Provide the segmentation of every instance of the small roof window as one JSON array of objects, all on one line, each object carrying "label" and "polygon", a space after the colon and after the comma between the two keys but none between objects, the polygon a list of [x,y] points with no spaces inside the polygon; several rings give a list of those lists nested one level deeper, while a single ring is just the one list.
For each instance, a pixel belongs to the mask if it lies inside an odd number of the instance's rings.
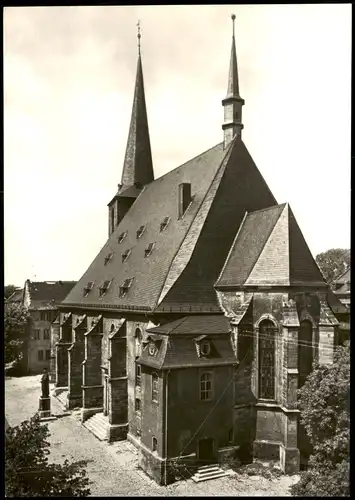
[{"label": "small roof window", "polygon": [[139,230],[138,228],[136,235],[138,240],[141,236],[142,236],[145,230],[146,226],[145,225],[141,225],[143,226],[140,226]]},{"label": "small roof window", "polygon": [[118,236],[118,243],[122,243],[125,238],[127,235],[127,231],[126,231],[122,233]]},{"label": "small roof window", "polygon": [[153,243],[149,243],[147,247],[145,249],[145,257],[151,256],[150,255],[152,252],[155,245],[154,241]]},{"label": "small roof window", "polygon": [[84,288],[84,295],[85,297],[88,296],[88,295],[93,288],[94,284],[94,281],[89,281]]},{"label": "small roof window", "polygon": [[110,260],[111,260],[113,256],[113,252],[111,252],[105,257],[104,264],[105,265],[107,265]]},{"label": "small roof window", "polygon": [[131,252],[131,249],[127,249],[122,255],[122,262],[125,262],[128,258]]},{"label": "small roof window", "polygon": [[128,278],[123,281],[119,288],[119,297],[121,297],[121,298],[125,296],[129,290],[132,284],[134,278]]},{"label": "small roof window", "polygon": [[165,217],[161,224],[160,225],[160,232],[163,232],[167,227],[171,219],[170,217]]},{"label": "small roof window", "polygon": [[99,293],[100,297],[104,296],[108,290],[111,284],[112,280],[107,280],[103,282],[104,283],[100,286]]}]

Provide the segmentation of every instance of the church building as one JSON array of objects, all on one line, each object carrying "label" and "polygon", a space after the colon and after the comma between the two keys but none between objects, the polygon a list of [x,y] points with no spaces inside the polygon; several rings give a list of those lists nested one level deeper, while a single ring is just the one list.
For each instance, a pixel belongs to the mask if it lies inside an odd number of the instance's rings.
[{"label": "church building", "polygon": [[59,339],[56,348],[56,392],[69,409],[81,407],[83,424],[102,440],[130,440],[139,451],[140,466],[161,485],[175,479],[174,469],[207,463],[232,464],[258,457],[279,460],[284,473],[297,472],[307,452],[307,444],[299,422],[297,391],[312,368],[312,362],[331,363],[339,321],[332,305],[340,302],[329,289],[307,245],[289,204],[278,204],[242,140],[244,101],[240,94],[233,19],[233,30],[231,56],[226,95],[222,102],[224,112],[223,141],[159,178],[154,177],[145,95],[139,32],[137,69],[133,105],[121,182],[108,205],[108,238],[97,256],[60,306]]}]

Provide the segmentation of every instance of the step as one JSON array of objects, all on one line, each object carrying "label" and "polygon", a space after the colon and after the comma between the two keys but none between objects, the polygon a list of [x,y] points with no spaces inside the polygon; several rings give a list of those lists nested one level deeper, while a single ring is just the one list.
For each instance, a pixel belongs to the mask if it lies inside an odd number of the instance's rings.
[{"label": "step", "polygon": [[197,474],[202,475],[221,470],[219,466],[212,466],[208,468],[206,468],[202,470],[199,468],[196,473]]},{"label": "step", "polygon": [[227,472],[220,470],[221,471],[216,471],[212,473],[201,476],[200,477],[197,473],[195,476],[192,476],[193,481],[196,482],[200,482],[225,477],[229,475]]},{"label": "step", "polygon": [[88,430],[97,438],[102,441],[104,441],[108,439],[106,432],[104,430],[95,428],[94,426],[86,425],[84,423],[84,427]]},{"label": "step", "polygon": [[219,467],[219,464],[217,463],[210,463],[212,464],[204,465],[199,467],[198,470],[202,470],[201,471],[205,469],[207,469],[211,467]]}]

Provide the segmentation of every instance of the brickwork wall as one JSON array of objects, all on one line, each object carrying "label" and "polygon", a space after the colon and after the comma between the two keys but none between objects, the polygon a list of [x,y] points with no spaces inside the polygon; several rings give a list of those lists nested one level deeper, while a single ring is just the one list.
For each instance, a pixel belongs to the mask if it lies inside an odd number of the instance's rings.
[{"label": "brickwork wall", "polygon": [[72,345],[61,341],[57,344],[56,353],[56,387],[68,387],[68,348]]}]

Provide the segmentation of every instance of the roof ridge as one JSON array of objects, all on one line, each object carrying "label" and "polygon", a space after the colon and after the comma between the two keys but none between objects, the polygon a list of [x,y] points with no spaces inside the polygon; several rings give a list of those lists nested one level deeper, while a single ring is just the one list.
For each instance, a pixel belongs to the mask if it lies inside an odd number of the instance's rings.
[{"label": "roof ridge", "polygon": [[198,158],[212,150],[223,144],[223,142],[219,142],[221,143],[218,143],[212,147],[193,157],[188,160],[180,165],[169,171],[157,178],[152,181],[151,183],[147,184],[147,186],[157,181],[170,174],[176,170],[184,166],[190,162]]},{"label": "roof ridge", "polygon": [[247,215],[248,216],[256,213],[263,212],[283,206],[283,209],[288,203],[289,202],[284,202],[284,203],[273,205],[269,207],[264,208],[253,211],[250,212],[246,211]]}]

